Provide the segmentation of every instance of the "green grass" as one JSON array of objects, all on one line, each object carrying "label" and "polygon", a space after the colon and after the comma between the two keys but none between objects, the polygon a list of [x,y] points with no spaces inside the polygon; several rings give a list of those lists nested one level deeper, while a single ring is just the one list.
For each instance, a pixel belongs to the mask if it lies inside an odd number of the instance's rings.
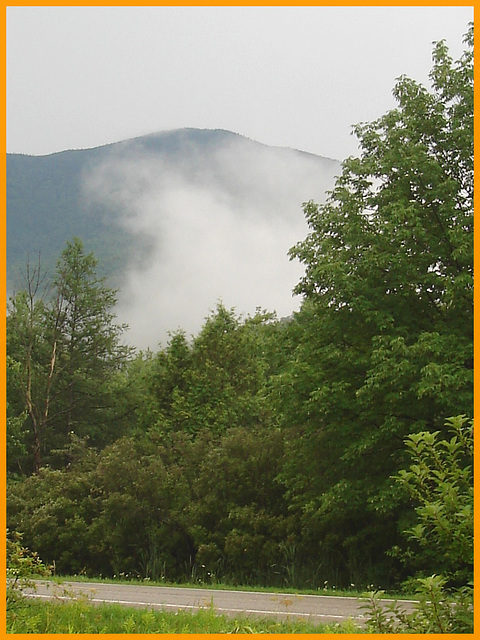
[{"label": "green grass", "polygon": [[362,633],[360,629],[350,622],[340,624],[316,624],[292,619],[280,622],[269,618],[260,619],[248,617],[231,618],[223,615],[217,615],[214,609],[201,610],[195,613],[181,612],[174,613],[153,609],[130,608],[119,605],[94,605],[81,601],[54,603],[30,600],[7,612],[7,632],[43,634],[58,633],[90,633],[113,634],[125,633],[148,634],[181,633],[278,633],[282,634],[301,633]]}]

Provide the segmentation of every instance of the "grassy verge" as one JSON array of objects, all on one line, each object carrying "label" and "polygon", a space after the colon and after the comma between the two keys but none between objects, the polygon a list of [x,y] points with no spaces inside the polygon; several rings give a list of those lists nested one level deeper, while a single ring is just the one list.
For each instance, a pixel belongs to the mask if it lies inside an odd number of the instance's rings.
[{"label": "grassy verge", "polygon": [[58,633],[90,633],[113,634],[125,633],[146,634],[185,633],[278,633],[282,634],[301,633],[361,633],[362,631],[351,623],[327,625],[289,619],[282,621],[267,618],[259,619],[248,617],[232,618],[216,614],[214,609],[208,609],[193,613],[179,611],[175,613],[151,609],[141,609],[125,607],[120,605],[94,605],[81,601],[58,603],[42,602],[31,600],[7,613],[7,632],[43,634]]}]

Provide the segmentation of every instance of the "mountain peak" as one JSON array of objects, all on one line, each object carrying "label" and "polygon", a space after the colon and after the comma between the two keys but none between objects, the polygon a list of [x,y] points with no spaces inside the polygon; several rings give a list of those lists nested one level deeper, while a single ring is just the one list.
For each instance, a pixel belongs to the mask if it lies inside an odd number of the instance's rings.
[{"label": "mountain peak", "polygon": [[[267,146],[227,130],[187,128],[153,133],[91,149],[66,151],[46,156],[7,155],[7,289],[12,292],[30,254],[32,261],[40,251],[43,267],[51,273],[66,242],[74,236],[81,238],[87,251],[93,251],[99,260],[98,273],[121,291],[120,307],[124,313],[122,320],[138,328],[134,344],[141,346],[153,318],[157,328],[174,330],[178,325],[193,331],[192,316],[197,314],[200,322],[220,298],[228,305],[231,296],[240,313],[254,311],[257,306],[277,311],[286,317],[293,311],[291,291],[299,279],[298,266],[288,260],[288,249],[305,236],[307,231],[301,203],[311,199],[321,201],[341,168],[337,162],[292,149]],[[152,306],[147,312],[143,307],[149,300]]]}]

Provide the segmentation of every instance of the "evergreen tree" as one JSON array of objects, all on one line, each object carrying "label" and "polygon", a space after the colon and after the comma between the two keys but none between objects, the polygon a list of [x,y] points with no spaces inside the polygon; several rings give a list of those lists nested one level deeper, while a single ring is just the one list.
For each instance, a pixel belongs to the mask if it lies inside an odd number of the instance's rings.
[{"label": "evergreen tree", "polygon": [[102,445],[116,436],[114,427],[109,419],[112,402],[110,396],[111,378],[126,360],[129,351],[120,344],[120,336],[125,327],[115,324],[113,309],[116,299],[114,291],[105,286],[104,281],[96,276],[96,261],[93,254],[86,254],[80,239],[68,243],[58,262],[55,277],[47,288],[39,266],[27,269],[26,288],[11,299],[7,321],[7,349],[12,362],[16,363],[10,376],[9,399],[19,415],[26,410],[29,430],[28,443],[31,454],[31,469],[36,473],[46,458],[52,463],[52,451],[67,445],[69,433],[91,438],[93,444]]}]

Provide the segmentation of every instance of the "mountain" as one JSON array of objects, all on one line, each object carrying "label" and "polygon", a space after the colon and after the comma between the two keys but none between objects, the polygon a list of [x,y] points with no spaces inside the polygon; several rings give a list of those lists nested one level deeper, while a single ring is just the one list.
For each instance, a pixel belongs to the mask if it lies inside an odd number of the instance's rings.
[{"label": "mountain", "polygon": [[[190,289],[197,290],[200,277],[205,281],[209,298],[203,316],[219,297],[224,297],[229,285],[240,290],[255,289],[256,271],[251,268],[263,261],[259,273],[266,273],[265,291],[276,287],[276,260],[288,264],[287,249],[306,235],[301,204],[309,199],[321,201],[341,168],[337,161],[292,149],[267,146],[234,133],[222,130],[181,129],[153,134],[92,149],[73,150],[42,156],[7,154],[7,290],[11,291],[21,285],[21,274],[28,259],[36,261],[40,252],[43,268],[51,272],[67,240],[77,235],[99,260],[99,272],[127,295],[136,292],[141,284],[155,280],[164,306],[170,294],[172,300]],[[224,272],[235,274],[231,281],[225,280]],[[242,271],[250,281],[240,283]],[[279,285],[283,274],[278,271]]]}]

